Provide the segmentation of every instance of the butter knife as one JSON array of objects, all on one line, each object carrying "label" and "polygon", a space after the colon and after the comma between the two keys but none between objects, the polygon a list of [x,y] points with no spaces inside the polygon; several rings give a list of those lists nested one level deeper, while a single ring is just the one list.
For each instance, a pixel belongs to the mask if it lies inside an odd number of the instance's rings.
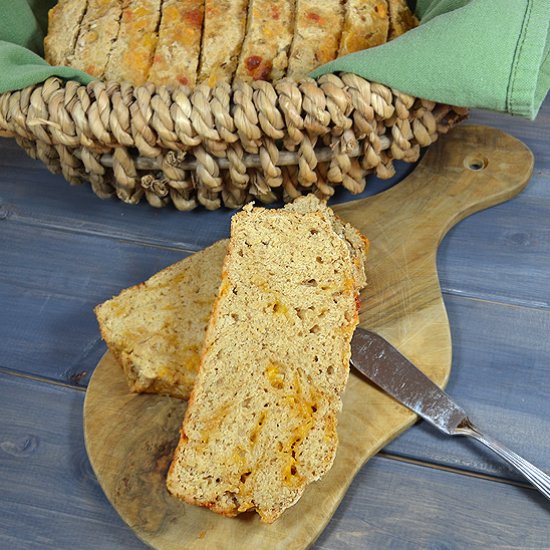
[{"label": "butter knife", "polygon": [[378,334],[358,327],[353,336],[351,347],[351,365],[364,375],[372,382],[398,401],[446,434],[472,437],[496,453],[518,471],[538,490],[550,500],[550,477],[539,469],[491,437],[484,434],[472,423],[465,411],[392,345]]}]

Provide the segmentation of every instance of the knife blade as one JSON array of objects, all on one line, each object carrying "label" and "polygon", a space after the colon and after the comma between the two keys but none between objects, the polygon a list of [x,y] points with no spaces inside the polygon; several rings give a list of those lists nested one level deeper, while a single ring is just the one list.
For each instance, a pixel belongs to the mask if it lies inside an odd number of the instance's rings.
[{"label": "knife blade", "polygon": [[407,407],[448,435],[456,434],[459,426],[467,421],[467,415],[465,411],[450,399],[448,395],[435,384],[410,361],[385,339],[374,332],[358,327],[354,334],[351,345],[351,364],[371,381]]},{"label": "knife blade", "polygon": [[550,477],[532,464],[477,428],[471,421],[464,410],[392,345],[378,334],[359,327],[355,331],[351,344],[351,365],[391,396],[446,434],[469,436],[475,439],[496,453],[518,471],[539,491],[550,500]]}]

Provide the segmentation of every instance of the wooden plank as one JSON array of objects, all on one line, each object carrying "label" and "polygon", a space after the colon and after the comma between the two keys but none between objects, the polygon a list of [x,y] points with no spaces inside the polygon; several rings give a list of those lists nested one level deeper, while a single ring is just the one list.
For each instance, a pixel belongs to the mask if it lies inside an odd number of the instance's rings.
[{"label": "wooden plank", "polygon": [[22,289],[16,285],[0,283],[0,339],[2,343],[1,368],[77,386],[85,386],[97,362],[105,351],[105,347],[98,333],[98,327],[92,311],[95,302],[89,300],[52,294],[46,290]]},{"label": "wooden plank", "polygon": [[[86,458],[82,436],[82,413],[83,391],[0,374],[0,402],[4,405],[0,420],[0,547],[21,550],[44,548],[67,549],[123,548],[140,549],[145,547],[122,522],[104,497]],[[459,548],[510,548],[537,549],[550,547],[547,501],[533,490],[377,457],[362,468],[330,523],[313,547],[318,550],[380,548],[405,549],[438,547],[442,545]]]},{"label": "wooden plank", "polygon": [[411,550],[434,548],[483,549],[506,549],[538,550],[550,547],[550,531],[548,527],[548,500],[533,490],[424,467],[375,457],[359,473],[328,527],[317,541],[315,548],[319,550],[339,549],[356,550],[372,549]]},{"label": "wooden plank", "polygon": [[95,478],[85,452],[82,434],[82,409],[84,392],[16,377],[0,374],[0,401],[2,408],[0,419],[0,548],[23,550],[49,548],[53,549],[118,548],[145,549],[110,506]]},{"label": "wooden plank", "polygon": [[[447,391],[470,415],[473,420],[481,428],[550,474],[550,416],[542,411],[548,411],[548,392],[550,376],[550,343],[548,336],[550,329],[550,311],[490,303],[456,297],[445,297],[450,321],[453,345],[453,365]],[[519,476],[494,454],[477,444],[461,438],[450,438],[421,422],[386,447],[385,452],[457,468],[520,480]]]},{"label": "wooden plank", "polygon": [[7,223],[2,228],[0,235],[3,268],[0,274],[0,281],[16,284],[22,288],[45,289],[52,293],[101,300],[106,293],[119,292],[121,280],[124,285],[137,283],[150,276],[159,270],[187,256],[188,252],[173,249],[139,245],[120,239],[78,234],[70,231]]},{"label": "wooden plank", "polygon": [[24,225],[6,224],[0,234],[3,267],[0,273],[0,337],[3,347],[0,363],[2,367],[79,385],[84,385],[105,349],[101,340],[93,311],[94,306],[116,294],[123,288],[142,281],[160,269],[182,258],[185,254],[180,251],[137,245],[116,240]]},{"label": "wooden plank", "polygon": [[[520,196],[512,201],[473,215],[451,230],[441,244],[438,253],[438,269],[441,285],[446,293],[475,297],[513,304],[522,304],[534,307],[550,308],[550,226],[547,222],[550,210],[550,197]],[[550,175],[546,178],[537,178],[536,184],[550,190]]]}]

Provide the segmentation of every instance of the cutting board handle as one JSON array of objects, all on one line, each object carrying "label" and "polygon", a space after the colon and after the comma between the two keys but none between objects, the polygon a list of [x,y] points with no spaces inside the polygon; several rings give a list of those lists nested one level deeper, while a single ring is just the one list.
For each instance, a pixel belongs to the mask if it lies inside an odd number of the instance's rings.
[{"label": "cutting board handle", "polygon": [[430,241],[436,247],[450,227],[472,213],[508,200],[517,194],[526,186],[532,173],[534,162],[533,155],[526,145],[503,131],[478,125],[463,125],[454,129],[446,136],[431,146],[414,171],[401,182],[387,191],[373,197],[343,205],[339,212],[344,218],[352,222],[361,230],[363,223],[360,214],[362,203],[368,203],[369,210],[374,207],[381,213],[381,217],[394,227],[386,226],[385,230],[391,233],[393,238],[406,238],[412,234],[417,239]]},{"label": "cutting board handle", "polygon": [[470,214],[510,199],[526,186],[533,170],[534,160],[531,152],[523,143],[502,131],[482,126],[464,125],[454,129],[429,149],[412,174],[385,192],[362,200],[339,205],[335,209],[342,218],[356,226],[372,242],[367,264],[368,287],[364,290],[360,318],[363,326],[379,333],[388,339],[440,384],[445,384],[450,371],[452,350],[449,325],[439,284],[436,261],[438,245],[450,227]]}]

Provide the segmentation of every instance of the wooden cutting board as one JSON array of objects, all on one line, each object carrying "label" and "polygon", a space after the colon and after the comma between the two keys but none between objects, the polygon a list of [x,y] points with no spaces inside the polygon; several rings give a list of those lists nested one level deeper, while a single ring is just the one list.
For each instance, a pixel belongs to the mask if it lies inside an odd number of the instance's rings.
[{"label": "wooden cutting board", "polygon": [[[340,443],[333,468],[322,480],[308,487],[300,501],[272,525],[264,525],[253,512],[232,520],[180,502],[168,495],[164,487],[164,479],[186,404],[174,398],[129,394],[122,372],[108,352],[98,364],[88,387],[84,408],[84,422],[86,446],[92,466],[103,489],[116,510],[142,540],[158,549],[224,549],[230,542],[244,548],[279,549],[304,548],[313,542],[327,524],[360,467],[381,448],[415,422],[415,416],[361,378],[351,374],[338,427]],[[440,386],[446,385],[451,370],[451,347],[450,330],[437,276],[436,257],[438,245],[449,228],[468,215],[511,198],[527,184],[533,168],[533,156],[524,144],[503,132],[484,127],[462,125],[432,146],[411,175],[395,186],[381,194],[335,207],[338,214],[370,238],[371,244],[367,268],[369,284],[362,298],[361,325],[379,332],[395,345]]]}]

